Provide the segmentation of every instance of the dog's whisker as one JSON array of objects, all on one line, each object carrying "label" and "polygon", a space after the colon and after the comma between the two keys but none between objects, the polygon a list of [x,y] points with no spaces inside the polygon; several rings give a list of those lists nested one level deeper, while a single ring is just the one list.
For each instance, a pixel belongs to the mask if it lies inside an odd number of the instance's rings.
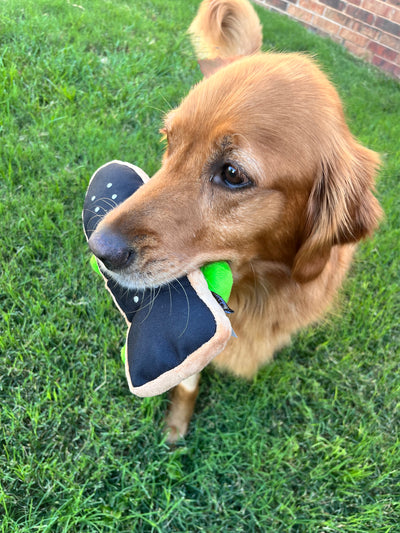
[{"label": "dog's whisker", "polygon": [[151,313],[154,307],[155,299],[156,299],[158,294],[156,296],[155,290],[153,287],[148,290],[150,290],[150,294],[148,303],[142,308],[148,307],[148,312],[144,320],[148,318],[148,317]]},{"label": "dog's whisker", "polygon": [[179,279],[176,279],[176,282],[179,284],[183,291],[186,299],[187,307],[187,317],[185,326],[182,332],[179,336],[178,338],[181,338],[187,330],[189,322],[190,310],[190,303],[189,298],[187,294],[186,290],[182,283]]},{"label": "dog's whisker", "polygon": [[150,294],[149,301],[145,304],[140,307],[138,311],[142,311],[146,309],[147,307],[147,313],[145,317],[143,319],[141,323],[144,323],[150,315],[153,308],[156,300],[161,290],[161,286],[156,289],[152,288],[148,290],[150,290]]},{"label": "dog's whisker", "polygon": [[[97,212],[93,212],[93,214],[88,221],[88,226],[89,228],[91,224],[96,218],[103,219],[104,217],[105,216],[101,213]],[[88,210],[89,214],[90,213],[92,212]]]}]

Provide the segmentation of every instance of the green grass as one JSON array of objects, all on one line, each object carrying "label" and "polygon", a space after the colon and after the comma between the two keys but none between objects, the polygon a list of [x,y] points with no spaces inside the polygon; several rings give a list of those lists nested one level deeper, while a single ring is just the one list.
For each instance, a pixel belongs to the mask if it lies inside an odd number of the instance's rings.
[{"label": "green grass", "polygon": [[0,3],[0,195],[0,334],[0,520],[2,533],[55,532],[221,532],[400,532],[400,309],[399,300],[400,182],[400,86],[333,43],[311,34],[296,23],[258,8],[264,27],[264,49],[302,50],[315,55],[340,91],[353,133],[384,157],[377,191],[387,216],[373,240],[362,245],[342,296],[341,311],[320,327],[304,332],[249,384],[208,370],[204,372],[201,394],[189,436],[174,450],[167,449],[161,426],[168,403],[167,395],[143,400],[129,394],[119,354],[126,327],[90,267],[80,219],[83,198],[90,174],[113,157],[134,162],[151,174],[159,167],[162,150],[158,132],[164,112],[176,105],[200,76],[185,32],[197,8],[197,0],[81,0],[80,6],[66,0],[12,0]]}]

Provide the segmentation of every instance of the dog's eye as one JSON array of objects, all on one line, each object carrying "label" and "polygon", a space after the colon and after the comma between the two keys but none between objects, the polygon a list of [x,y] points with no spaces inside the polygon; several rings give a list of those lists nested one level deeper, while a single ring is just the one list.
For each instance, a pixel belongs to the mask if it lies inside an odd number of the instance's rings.
[{"label": "dog's eye", "polygon": [[222,167],[220,171],[214,174],[211,179],[215,184],[226,187],[230,189],[238,189],[246,187],[252,185],[252,181],[239,169],[235,166],[227,163]]}]

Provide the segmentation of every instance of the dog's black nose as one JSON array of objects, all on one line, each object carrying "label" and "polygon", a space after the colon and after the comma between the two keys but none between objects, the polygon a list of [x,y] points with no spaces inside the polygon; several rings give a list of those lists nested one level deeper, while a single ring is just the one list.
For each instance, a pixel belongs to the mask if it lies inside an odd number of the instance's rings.
[{"label": "dog's black nose", "polygon": [[106,268],[112,271],[118,271],[128,266],[132,261],[135,255],[133,251],[127,243],[124,237],[119,234],[114,232],[108,228],[104,228],[96,231],[92,234],[88,242],[89,247],[95,256],[102,261]]}]

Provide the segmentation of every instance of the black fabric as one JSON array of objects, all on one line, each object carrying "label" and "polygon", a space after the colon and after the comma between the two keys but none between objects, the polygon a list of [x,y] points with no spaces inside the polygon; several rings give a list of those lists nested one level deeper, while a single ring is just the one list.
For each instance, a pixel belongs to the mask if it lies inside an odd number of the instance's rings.
[{"label": "black fabric", "polygon": [[[85,197],[82,216],[83,220],[83,227],[88,240],[99,223],[106,214],[133,194],[139,187],[143,185],[143,181],[133,168],[120,162],[115,161],[107,164],[101,167],[95,172],[90,181]],[[132,322],[134,313],[140,308],[141,303],[144,299],[146,291],[129,290],[121,286],[107,274],[103,273],[106,280],[107,288],[112,294],[121,311],[126,317],[129,322]]]},{"label": "black fabric", "polygon": [[142,178],[137,174],[133,168],[118,162],[111,162],[98,170],[93,176],[89,184],[84,201],[83,212],[83,224],[86,237],[89,239],[91,235],[103,217],[112,209],[121,203],[133,194],[143,183]]},{"label": "black fabric", "polygon": [[133,386],[138,387],[177,367],[192,353],[214,336],[216,332],[215,318],[209,309],[197,295],[188,279],[184,277],[158,289],[141,291],[137,290],[128,290],[117,283],[106,274],[102,274],[107,278],[107,287],[112,294],[118,306],[131,324],[128,331],[126,357],[128,358],[130,378]]},{"label": "black fabric", "polygon": [[155,291],[146,291],[141,306],[133,318],[127,341],[127,354],[131,380],[134,387],[138,387],[177,367],[192,353],[212,338],[216,332],[216,325],[214,317],[210,310],[196,294],[188,279],[185,277]]},{"label": "black fabric", "polygon": [[[107,286],[121,312],[125,315],[130,325],[128,333],[126,354],[131,381],[134,387],[139,387],[155,379],[164,373],[177,367],[192,353],[213,337],[216,332],[216,321],[211,311],[199,297],[186,276],[160,288],[142,291],[124,288],[111,278],[108,273],[103,272]],[[92,177],[85,197],[83,213],[83,222],[85,234],[89,238],[104,215],[134,193],[143,183],[142,179],[130,166],[117,162],[112,162],[99,169]]]}]

